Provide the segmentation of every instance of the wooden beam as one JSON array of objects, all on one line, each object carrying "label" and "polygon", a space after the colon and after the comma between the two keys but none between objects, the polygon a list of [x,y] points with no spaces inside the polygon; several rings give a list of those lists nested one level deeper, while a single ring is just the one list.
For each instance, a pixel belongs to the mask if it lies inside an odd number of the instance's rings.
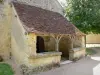
[{"label": "wooden beam", "polygon": [[50,35],[55,39],[56,44],[55,45],[55,50],[58,51],[59,51],[59,43],[63,35],[52,35],[54,34]]}]

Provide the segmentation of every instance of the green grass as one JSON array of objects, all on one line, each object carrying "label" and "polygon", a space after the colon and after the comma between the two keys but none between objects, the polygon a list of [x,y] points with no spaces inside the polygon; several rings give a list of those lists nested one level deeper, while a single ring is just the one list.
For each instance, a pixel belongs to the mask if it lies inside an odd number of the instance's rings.
[{"label": "green grass", "polygon": [[86,53],[87,55],[91,55],[96,54],[96,51],[90,48],[86,48]]},{"label": "green grass", "polygon": [[5,63],[0,63],[0,75],[14,75],[14,73],[10,65],[9,65]]}]

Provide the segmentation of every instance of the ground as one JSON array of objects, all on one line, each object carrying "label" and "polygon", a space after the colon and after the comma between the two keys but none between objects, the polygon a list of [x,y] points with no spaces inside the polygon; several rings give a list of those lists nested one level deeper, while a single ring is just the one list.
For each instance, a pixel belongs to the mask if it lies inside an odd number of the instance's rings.
[{"label": "ground", "polygon": [[[91,49],[96,51],[96,53],[94,55],[85,57],[76,62],[73,62],[69,64],[63,65],[60,66],[62,67],[54,69],[47,72],[39,73],[41,74],[35,74],[38,75],[100,75],[100,48],[93,48]],[[12,65],[13,70],[15,71],[15,75],[21,75],[20,72],[20,68],[19,70],[18,65],[15,65],[17,64],[13,62],[15,61],[6,61],[6,63],[10,63],[8,64]]]},{"label": "ground", "polygon": [[100,75],[100,48],[93,48],[97,53],[91,56],[88,56],[76,62],[71,63],[66,65],[64,65],[59,68],[46,72],[38,74],[39,75]]}]

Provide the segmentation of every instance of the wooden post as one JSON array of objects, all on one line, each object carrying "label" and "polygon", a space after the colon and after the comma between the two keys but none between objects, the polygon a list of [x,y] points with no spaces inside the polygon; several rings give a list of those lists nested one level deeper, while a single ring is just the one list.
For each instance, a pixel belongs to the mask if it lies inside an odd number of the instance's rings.
[{"label": "wooden post", "polygon": [[55,40],[56,44],[55,45],[55,49],[58,53],[59,49],[59,43],[62,37],[62,35],[52,35],[52,36]]},{"label": "wooden post", "polygon": [[59,40],[58,39],[54,40],[56,41],[56,49],[55,47],[56,51],[59,51]]}]

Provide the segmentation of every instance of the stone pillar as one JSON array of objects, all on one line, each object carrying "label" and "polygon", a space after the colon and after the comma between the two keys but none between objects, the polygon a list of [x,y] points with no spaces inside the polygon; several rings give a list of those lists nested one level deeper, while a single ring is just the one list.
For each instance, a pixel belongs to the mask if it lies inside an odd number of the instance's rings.
[{"label": "stone pillar", "polygon": [[69,45],[71,45],[71,49],[69,51],[69,60],[73,60],[74,56],[73,44],[73,38],[70,37],[71,44]]},{"label": "stone pillar", "polygon": [[37,55],[36,50],[36,44],[37,40],[36,42],[37,37],[34,33],[30,33],[27,35],[28,39],[27,38],[29,50],[30,55],[36,56]]}]

